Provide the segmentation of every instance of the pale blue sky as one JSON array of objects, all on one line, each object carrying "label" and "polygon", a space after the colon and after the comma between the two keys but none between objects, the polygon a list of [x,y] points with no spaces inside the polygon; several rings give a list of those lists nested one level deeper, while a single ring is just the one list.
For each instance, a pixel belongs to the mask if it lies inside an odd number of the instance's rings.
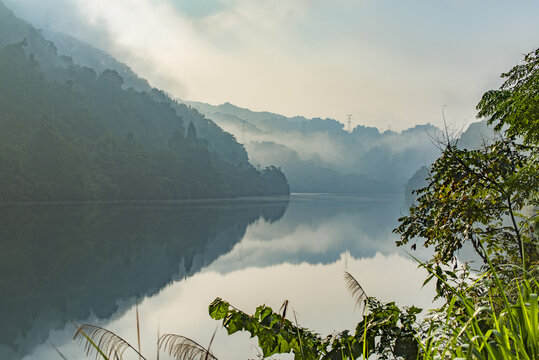
[{"label": "pale blue sky", "polygon": [[382,128],[402,129],[417,123],[442,124],[441,108],[445,105],[448,120],[460,125],[474,120],[475,105],[484,91],[500,85],[499,74],[518,62],[523,54],[539,47],[539,1],[354,0],[39,0],[4,0],[21,16],[27,18],[40,27],[68,33],[101,47],[128,64],[154,84],[183,99],[204,101],[216,104],[229,101],[240,106],[292,115],[331,117],[344,122],[345,114],[352,113],[354,122]]}]

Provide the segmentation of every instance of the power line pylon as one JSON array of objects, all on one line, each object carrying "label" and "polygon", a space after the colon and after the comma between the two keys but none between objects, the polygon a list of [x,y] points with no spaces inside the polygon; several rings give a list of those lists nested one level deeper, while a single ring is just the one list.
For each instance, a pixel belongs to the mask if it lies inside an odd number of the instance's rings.
[{"label": "power line pylon", "polygon": [[352,128],[351,123],[352,114],[347,114],[347,119],[348,117],[347,124],[347,129],[350,134],[352,132]]}]

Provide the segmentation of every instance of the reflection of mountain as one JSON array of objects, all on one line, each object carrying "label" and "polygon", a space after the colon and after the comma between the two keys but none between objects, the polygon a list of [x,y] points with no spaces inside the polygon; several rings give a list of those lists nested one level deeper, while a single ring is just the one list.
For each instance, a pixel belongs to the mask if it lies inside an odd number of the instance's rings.
[{"label": "reflection of mountain", "polygon": [[272,223],[282,217],[288,204],[288,197],[220,201],[96,204],[16,205],[0,207],[0,236],[2,247],[0,254],[0,317],[2,321],[0,332],[0,358],[20,358],[30,351],[36,344],[45,341],[51,328],[63,326],[68,320],[84,320],[92,313],[100,317],[110,317],[117,309],[117,302],[154,294],[175,278],[181,278],[196,272],[233,247],[243,236],[248,225],[260,218]]}]

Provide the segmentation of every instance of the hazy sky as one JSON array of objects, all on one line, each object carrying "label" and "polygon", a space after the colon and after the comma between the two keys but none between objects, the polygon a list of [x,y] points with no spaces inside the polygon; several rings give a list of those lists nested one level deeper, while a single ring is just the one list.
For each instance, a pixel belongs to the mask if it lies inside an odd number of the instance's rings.
[{"label": "hazy sky", "polygon": [[354,124],[374,125],[382,129],[402,129],[417,123],[442,124],[441,108],[446,105],[446,118],[451,123],[463,124],[474,120],[476,104],[484,90],[500,86],[499,75],[521,60],[522,55],[539,46],[539,1],[449,0],[201,0],[3,0],[17,14],[41,28],[68,33],[106,50],[130,66],[154,85],[184,99],[220,104],[226,101],[255,110],[266,110],[292,116],[331,117],[344,122],[348,113],[353,114]]}]

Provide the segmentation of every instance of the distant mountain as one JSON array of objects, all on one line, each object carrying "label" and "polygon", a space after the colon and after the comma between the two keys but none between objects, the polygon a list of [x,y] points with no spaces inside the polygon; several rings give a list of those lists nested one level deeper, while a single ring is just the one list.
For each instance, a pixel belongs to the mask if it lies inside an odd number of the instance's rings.
[{"label": "distant mountain", "polygon": [[429,124],[416,126],[398,133],[391,131],[380,132],[377,128],[358,125],[351,132],[345,131],[343,124],[333,119],[294,117],[288,117],[268,112],[256,112],[227,103],[217,106],[199,102],[184,102],[216,122],[221,127],[235,136],[246,148],[252,162],[263,167],[272,164],[281,167],[286,174],[293,192],[381,193],[404,193],[406,182],[418,167],[428,164],[438,156],[439,152],[432,142],[432,137],[437,137],[441,130]]},{"label": "distant mountain", "polygon": [[296,151],[289,148],[283,145],[272,142],[251,142],[247,144],[247,150],[249,154],[254,154],[257,156],[256,161],[263,163],[278,162],[284,171],[291,186],[293,192],[316,193],[348,193],[365,194],[398,192],[392,184],[379,181],[377,182],[362,175],[354,174],[345,174],[333,169],[331,165],[319,159],[303,160]]},{"label": "distant mountain", "polygon": [[408,181],[406,185],[405,194],[405,202],[409,208],[417,199],[419,195],[414,192],[425,187],[428,185],[429,169],[427,166],[423,166],[418,169]]},{"label": "distant mountain", "polygon": [[[0,137],[2,150],[0,154],[0,201],[71,200],[129,200],[227,197],[274,194],[287,194],[289,190],[286,178],[278,168],[270,166],[257,171],[249,162],[245,150],[234,138],[197,111],[175,101],[158,89],[139,90],[146,87],[147,82],[137,77],[129,68],[89,46],[72,47],[78,55],[95,54],[87,62],[101,66],[98,70],[80,65],[67,55],[58,55],[58,47],[30,25],[19,19],[0,2]],[[75,44],[73,39],[65,37],[62,47]],[[128,87],[121,73],[138,88]],[[104,69],[108,64],[119,69]]]},{"label": "distant mountain", "polygon": [[487,120],[471,123],[469,126],[460,136],[457,143],[458,147],[462,149],[476,149],[484,144],[488,144],[495,140],[496,136],[495,132],[492,126],[487,125]]},{"label": "distant mountain", "polygon": [[[61,68],[90,68],[98,75],[110,69],[115,71],[123,81],[120,87],[124,90],[147,93],[152,100],[169,105],[181,120],[181,129],[164,124],[160,135],[151,137],[144,131],[132,131],[138,141],[161,150],[170,139],[162,134],[170,135],[177,130],[186,135],[189,122],[194,125],[198,139],[203,140],[209,152],[214,156],[238,168],[250,168],[252,163],[261,169],[268,167],[274,171],[282,169],[289,179],[291,190],[295,192],[403,193],[406,182],[417,168],[433,161],[439,155],[429,138],[440,131],[432,125],[420,125],[399,133],[388,131],[382,132],[375,128],[358,125],[350,133],[345,130],[343,124],[333,119],[288,117],[268,112],[256,112],[227,103],[217,106],[196,102],[177,101],[167,94],[151,87],[149,83],[135,74],[128,66],[118,61],[105,52],[67,35],[45,31],[40,32],[12,16],[3,22],[5,34],[0,36],[0,46],[20,41],[21,37],[13,36],[11,28],[24,35],[28,42],[24,48],[27,54],[32,54],[44,67]],[[63,75],[44,71],[48,79],[60,83],[73,80]]]}]

